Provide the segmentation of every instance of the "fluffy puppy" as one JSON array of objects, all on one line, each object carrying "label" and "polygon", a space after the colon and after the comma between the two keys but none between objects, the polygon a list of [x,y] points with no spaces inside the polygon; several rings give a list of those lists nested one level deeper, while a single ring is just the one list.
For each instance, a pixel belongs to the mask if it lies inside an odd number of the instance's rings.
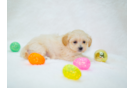
[{"label": "fluffy puppy", "polygon": [[90,36],[83,31],[81,30],[75,30],[73,31],[68,33],[62,36],[54,35],[41,35],[38,37],[33,38],[21,51],[21,57],[26,58],[28,58],[28,55],[34,52],[38,53],[44,56],[44,57],[46,56],[52,59],[60,59],[69,61],[73,61],[75,59],[79,57],[85,57],[87,56],[83,56],[82,53],[86,51],[89,46],[90,48],[90,46],[92,42],[92,40]]}]

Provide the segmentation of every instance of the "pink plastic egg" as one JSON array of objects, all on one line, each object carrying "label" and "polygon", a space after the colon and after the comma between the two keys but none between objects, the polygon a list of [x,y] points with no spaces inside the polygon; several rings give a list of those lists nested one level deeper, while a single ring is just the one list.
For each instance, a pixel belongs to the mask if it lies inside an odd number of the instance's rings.
[{"label": "pink plastic egg", "polygon": [[90,60],[89,59],[84,57],[82,57],[75,59],[73,62],[73,64],[79,68],[79,69],[84,70],[88,70],[91,64]]}]

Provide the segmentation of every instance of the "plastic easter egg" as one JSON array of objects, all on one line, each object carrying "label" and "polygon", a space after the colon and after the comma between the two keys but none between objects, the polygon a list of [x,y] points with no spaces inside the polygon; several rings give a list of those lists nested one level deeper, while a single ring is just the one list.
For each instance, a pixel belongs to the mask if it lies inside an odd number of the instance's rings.
[{"label": "plastic easter egg", "polygon": [[102,62],[106,62],[108,57],[108,56],[105,50],[99,49],[101,50],[97,50],[94,54],[94,57],[96,61]]},{"label": "plastic easter egg", "polygon": [[18,52],[20,49],[20,44],[18,42],[14,42],[10,44],[10,50],[13,52]]},{"label": "plastic easter egg", "polygon": [[28,57],[29,62],[33,65],[40,65],[45,63],[45,58],[41,55],[37,53],[31,53]]},{"label": "plastic easter egg", "polygon": [[70,64],[66,65],[63,67],[63,74],[66,78],[70,79],[77,80],[81,77],[81,71],[79,70],[80,69],[75,66]]},{"label": "plastic easter egg", "polygon": [[80,58],[78,58],[73,61],[73,64],[79,68],[79,69],[84,70],[88,70],[91,64],[90,60],[88,58],[82,57]]}]

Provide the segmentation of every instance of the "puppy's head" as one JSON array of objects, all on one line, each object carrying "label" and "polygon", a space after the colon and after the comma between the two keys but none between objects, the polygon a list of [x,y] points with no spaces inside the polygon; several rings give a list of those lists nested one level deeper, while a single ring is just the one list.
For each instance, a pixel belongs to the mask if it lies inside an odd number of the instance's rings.
[{"label": "puppy's head", "polygon": [[87,36],[89,35],[84,32],[85,31],[79,30],[75,30],[71,32],[64,35],[62,39],[62,43],[66,46],[67,46],[73,51],[79,53],[81,53],[87,50],[88,46],[89,48],[92,42],[92,40],[90,36]]}]

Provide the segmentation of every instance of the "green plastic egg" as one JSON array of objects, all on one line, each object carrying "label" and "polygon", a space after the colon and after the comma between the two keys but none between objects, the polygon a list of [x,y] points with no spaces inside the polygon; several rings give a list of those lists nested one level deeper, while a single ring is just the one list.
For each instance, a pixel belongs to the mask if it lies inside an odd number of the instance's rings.
[{"label": "green plastic egg", "polygon": [[80,69],[75,66],[70,64],[66,65],[65,65],[63,69],[63,73],[65,77],[69,79],[78,80],[81,76],[81,71],[79,70]]},{"label": "green plastic egg", "polygon": [[20,49],[20,44],[18,42],[14,42],[10,44],[10,50],[13,52],[18,52]]}]

